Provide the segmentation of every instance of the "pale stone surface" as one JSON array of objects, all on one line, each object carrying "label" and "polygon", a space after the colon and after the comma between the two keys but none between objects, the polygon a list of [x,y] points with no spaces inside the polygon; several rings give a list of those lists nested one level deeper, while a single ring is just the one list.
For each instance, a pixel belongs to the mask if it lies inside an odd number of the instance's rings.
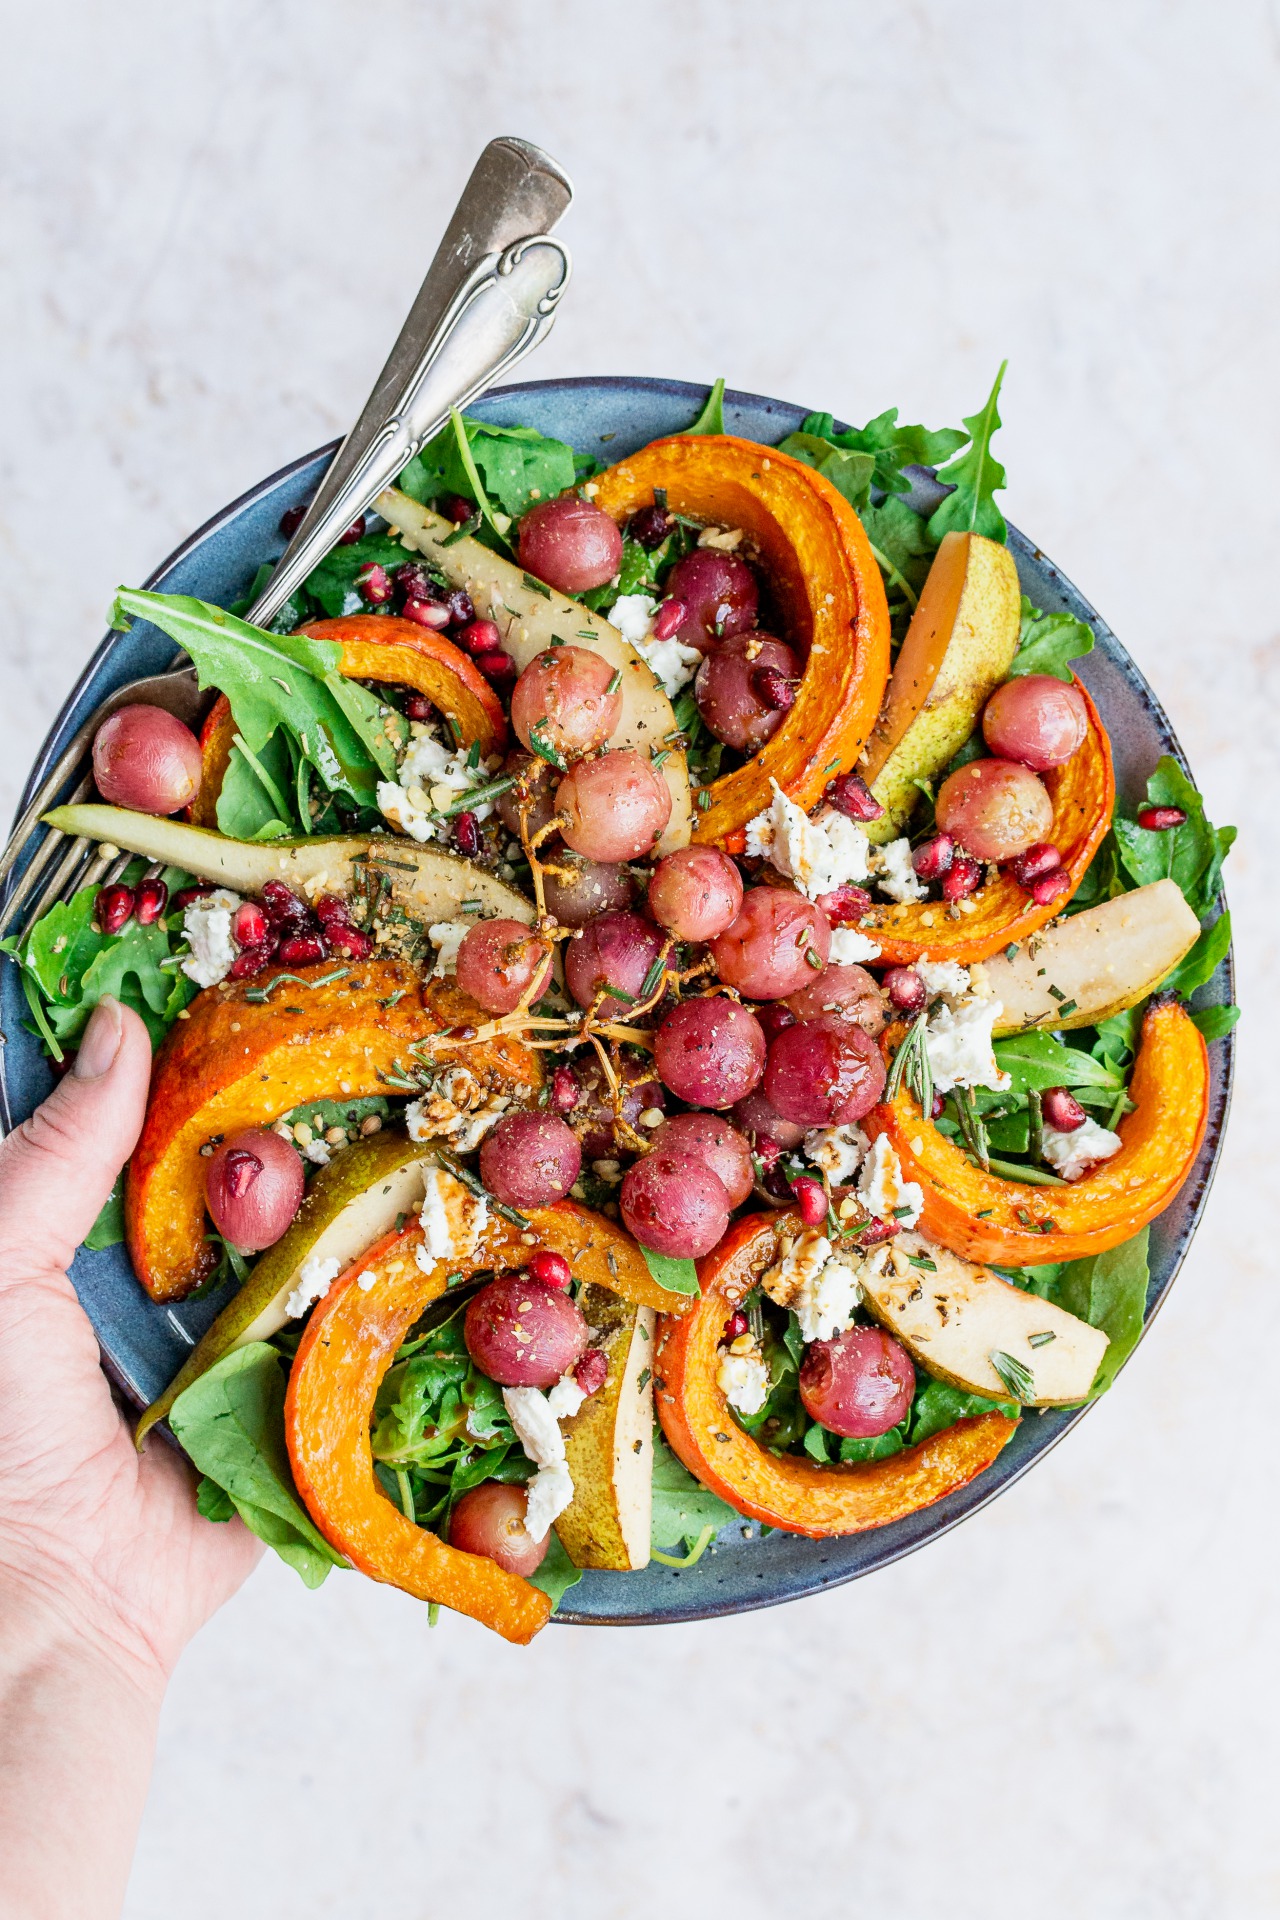
[{"label": "pale stone surface", "polygon": [[974,1919],[1029,1899],[1045,1920],[1252,1920],[1277,1909],[1274,1382],[1253,1360],[1274,1335],[1279,1294],[1264,1251],[1275,1093],[1274,936],[1262,887],[1273,866],[1250,816],[1276,808],[1280,645],[1273,575],[1279,270],[1275,213],[1280,25],[1262,4],[943,4],[677,5],[321,3],[98,7],[70,0],[56,11],[8,8],[1,144],[9,236],[4,298],[0,800],[11,805],[33,745],[98,636],[113,586],[138,580],[182,535],[261,475],[340,430],[368,387],[476,151],[498,130],[541,139],[574,174],[580,198],[565,228],[578,270],[557,334],[530,372],[670,372],[780,394],[861,420],[891,402],[934,424],[977,408],[1004,353],[1008,509],[1093,597],[1157,684],[1218,817],[1245,826],[1230,868],[1248,1024],[1230,1148],[1194,1257],[1123,1387],[1030,1479],[953,1536],[857,1589],[728,1624],[628,1633],[552,1631],[526,1653],[345,1575],[314,1597],[274,1564],[201,1636],[176,1675],[127,1912],[130,1920],[299,1920],[393,1911],[407,1920],[513,1907],[533,1920],[646,1914]]}]

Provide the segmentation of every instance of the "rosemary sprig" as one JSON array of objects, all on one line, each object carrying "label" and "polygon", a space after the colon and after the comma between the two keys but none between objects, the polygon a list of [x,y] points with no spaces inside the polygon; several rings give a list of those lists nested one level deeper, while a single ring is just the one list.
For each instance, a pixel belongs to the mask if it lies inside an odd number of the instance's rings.
[{"label": "rosemary sprig", "polygon": [[1049,1171],[1021,1163],[1010,1162],[989,1157],[984,1169],[1005,1178],[1030,1185],[1060,1187],[1068,1183]]},{"label": "rosemary sprig", "polygon": [[475,534],[480,528],[483,518],[478,509],[452,532],[438,543],[441,548],[448,548],[462,540]]},{"label": "rosemary sprig", "polygon": [[984,1123],[976,1105],[972,1090],[968,1088],[956,1087],[952,1092],[966,1144],[977,1163],[985,1173],[991,1170],[989,1143]]},{"label": "rosemary sprig", "polygon": [[925,1043],[925,1030],[928,1016],[927,1009],[921,1012],[912,1023],[902,1041],[893,1062],[885,1092],[885,1099],[888,1103],[896,1097],[904,1081],[917,1100],[926,1119],[931,1116],[933,1101],[933,1080]]},{"label": "rosemary sprig", "polygon": [[434,1150],[439,1164],[476,1197],[482,1199],[490,1209],[523,1231],[529,1231],[531,1223],[526,1215],[498,1201],[485,1187],[477,1176],[443,1149],[437,1146]]},{"label": "rosemary sprig", "polygon": [[[446,819],[493,799],[507,791],[517,783],[519,774],[499,777],[466,790],[446,807],[432,810],[431,819]],[[408,871],[417,871],[414,867]]]},{"label": "rosemary sprig", "polygon": [[344,967],[310,981],[294,973],[281,973],[262,986],[248,989],[244,996],[247,1003],[262,1004],[267,1002],[276,987],[287,982],[297,984],[313,990],[348,976],[352,968]]},{"label": "rosemary sprig", "polygon": [[1025,1405],[1033,1399],[1035,1390],[1033,1375],[1025,1365],[1014,1357],[1000,1350],[992,1350],[989,1356],[990,1363],[1012,1397]]},{"label": "rosemary sprig", "polygon": [[534,753],[561,773],[567,769],[567,763],[563,756],[544,736],[546,723],[544,719],[530,729],[529,745]]}]

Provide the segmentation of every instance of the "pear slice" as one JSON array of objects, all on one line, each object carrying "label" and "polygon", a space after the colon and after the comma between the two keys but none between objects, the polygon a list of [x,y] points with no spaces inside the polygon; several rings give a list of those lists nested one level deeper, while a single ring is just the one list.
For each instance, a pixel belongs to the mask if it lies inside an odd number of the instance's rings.
[{"label": "pear slice", "polygon": [[1156,988],[1192,947],[1200,933],[1199,922],[1176,883],[1167,878],[1083,911],[972,969],[974,982],[1002,1004],[995,1032],[1002,1036],[1036,1027],[1058,1030],[1093,1025],[1135,1004]]},{"label": "pear slice", "polygon": [[1029,1406],[1073,1404],[1088,1397],[1109,1337],[1059,1307],[1014,1286],[984,1266],[974,1264],[916,1233],[902,1233],[859,1271],[863,1304],[928,1372],[960,1388],[996,1399],[1010,1399],[1010,1386],[992,1363],[992,1353],[1006,1356],[1025,1370],[1031,1382],[1019,1397]]},{"label": "pear slice", "polygon": [[671,703],[649,667],[606,619],[541,583],[529,584],[530,576],[471,537],[457,539],[457,527],[393,487],[377,497],[376,510],[455,585],[467,590],[479,616],[495,620],[502,632],[504,649],[522,671],[536,655],[560,641],[598,653],[621,673],[622,717],[609,745],[663,756],[659,769],[671,792],[672,809],[668,825],[655,850],[661,855],[690,842],[691,802],[686,761]]},{"label": "pear slice", "polygon": [[977,534],[952,532],[945,535],[934,559],[891,676],[881,712],[858,768],[886,813],[866,828],[869,839],[879,844],[899,835],[919,795],[916,781],[931,779],[948,763],[969,737],[988,697],[1006,677],[1019,643],[1022,599],[1014,559],[1005,546]]},{"label": "pear slice", "polygon": [[267,881],[278,878],[296,889],[307,883],[339,894],[352,889],[356,862],[365,863],[390,883],[392,896],[427,924],[458,918],[467,902],[476,919],[505,917],[532,924],[536,908],[524,895],[466,859],[392,835],[313,837],[259,843],[236,840],[185,822],[98,804],[59,807],[41,818],[70,836],[84,836],[172,865],[240,892],[258,894]]},{"label": "pear slice", "polygon": [[262,1254],[242,1287],[203,1336],[163,1395],[143,1413],[134,1438],[139,1447],[152,1425],[164,1418],[180,1393],[229,1352],[253,1342],[267,1340],[289,1322],[284,1303],[298,1283],[302,1265],[309,1258],[337,1262],[336,1273],[342,1273],[369,1247],[392,1230],[399,1218],[412,1212],[423,1193],[423,1164],[434,1156],[432,1147],[412,1141],[402,1131],[383,1131],[344,1150],[315,1176],[295,1220],[278,1243]]},{"label": "pear slice", "polygon": [[656,1318],[652,1308],[630,1304],[599,1285],[583,1286],[578,1303],[610,1362],[605,1384],[564,1427],[566,1455],[574,1487],[574,1500],[555,1523],[557,1534],[575,1566],[622,1571],[642,1569],[649,1562],[652,1506],[653,1422],[652,1365]]}]

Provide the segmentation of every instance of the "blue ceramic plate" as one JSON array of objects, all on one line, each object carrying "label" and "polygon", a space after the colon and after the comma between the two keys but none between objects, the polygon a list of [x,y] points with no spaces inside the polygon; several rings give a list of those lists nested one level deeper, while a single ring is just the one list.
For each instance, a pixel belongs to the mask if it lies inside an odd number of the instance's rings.
[{"label": "blue ceramic plate", "polygon": [[[678,1572],[655,1565],[637,1575],[586,1574],[556,1617],[581,1623],[648,1623],[704,1617],[770,1605],[845,1582],[885,1565],[943,1533],[998,1495],[1056,1444],[1083,1414],[1050,1412],[1026,1420],[991,1468],[965,1489],[898,1524],[849,1538],[817,1541],[733,1526],[693,1568]],[[680,382],[622,378],[527,383],[492,393],[473,410],[494,423],[532,425],[610,463],[655,438],[684,429],[700,410],[706,391]],[[225,1300],[214,1295],[188,1307],[163,1308],[143,1294],[122,1248],[78,1254],[72,1276],[99,1337],[106,1366],[125,1394],[141,1408],[161,1392]],[[1111,733],[1119,793],[1132,804],[1144,793],[1147,774],[1165,752],[1186,761],[1159,703],[1126,652],[1085,600],[1031,541],[1011,528],[1010,543],[1025,592],[1045,611],[1064,610],[1091,624],[1098,644],[1080,669]],[[228,605],[246,594],[260,562],[282,551],[279,521],[285,509],[310,501],[334,449],[329,446],[284,468],[219,513],[165,562],[145,585]],[[1217,1162],[1230,1097],[1233,1040],[1213,1046],[1211,1108],[1206,1140],[1189,1182],[1152,1229],[1148,1323],[1173,1283],[1200,1217]],[[154,628],[141,624],[105,639],[68,700],[32,768],[22,806],[71,735],[99,701],[123,682],[170,665],[173,644]],[[26,1009],[14,966],[5,963],[0,990],[0,1016],[8,1043],[0,1053],[0,1094],[5,1128],[25,1118],[52,1087],[50,1069],[25,1022]],[[805,409],[747,394],[728,393],[725,400],[727,430],[771,445],[800,426]],[[1197,998],[1199,1004],[1229,1003],[1233,995],[1230,958]]]}]

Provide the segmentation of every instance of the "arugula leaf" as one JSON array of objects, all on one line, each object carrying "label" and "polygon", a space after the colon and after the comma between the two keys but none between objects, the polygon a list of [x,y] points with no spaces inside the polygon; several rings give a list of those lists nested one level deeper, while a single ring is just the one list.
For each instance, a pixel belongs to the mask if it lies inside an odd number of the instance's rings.
[{"label": "arugula leaf", "polygon": [[994,1043],[999,1067],[1013,1078],[1010,1093],[1023,1094],[1032,1088],[1040,1090],[1055,1086],[1082,1087],[1099,1086],[1117,1094],[1123,1090],[1123,1078],[1115,1069],[1082,1049],[1065,1045],[1048,1032],[1035,1029]]},{"label": "arugula leaf", "polygon": [[[837,433],[831,413],[812,413],[806,418],[798,436],[823,441],[833,448],[872,457],[872,484],[888,495],[908,493],[911,484],[902,470],[910,465],[937,469],[965,444],[968,435],[957,429],[930,430],[920,425],[899,424],[896,406],[871,419],[865,426]],[[780,451],[792,451],[786,440],[780,446]]]},{"label": "arugula leaf", "polygon": [[1233,1030],[1242,1013],[1239,1005],[1215,1006],[1192,1012],[1191,1017],[1207,1044],[1220,1039]]},{"label": "arugula leaf", "polygon": [[1006,487],[1005,470],[991,452],[991,441],[1001,422],[998,410],[998,399],[1008,361],[1002,362],[983,410],[963,421],[969,435],[968,447],[937,473],[938,481],[951,484],[953,490],[929,518],[929,533],[937,544],[948,531],[974,532],[1002,543],[1007,539],[1007,525],[993,495]]},{"label": "arugula leaf", "polygon": [[827,478],[859,513],[869,504],[871,485],[877,468],[874,454],[861,451],[851,451],[804,430],[790,434],[778,444],[778,451],[800,461]]},{"label": "arugula leaf", "polygon": [[723,435],[726,431],[723,412],[723,400],[725,388],[724,377],[718,377],[709,391],[706,402],[693,423],[682,431],[687,435]]},{"label": "arugula leaf", "polygon": [[553,1527],[549,1535],[547,1554],[539,1567],[527,1577],[531,1583],[548,1595],[552,1604],[552,1612],[556,1611],[566,1592],[581,1580],[583,1570],[574,1565]]},{"label": "arugula leaf", "polygon": [[907,1444],[915,1445],[963,1419],[998,1410],[1014,1420],[1019,1417],[1020,1409],[1015,1402],[989,1399],[933,1378],[924,1377],[917,1390],[908,1419]]},{"label": "arugula leaf", "polygon": [[655,1428],[653,1473],[652,1544],[659,1549],[670,1549],[681,1543],[692,1549],[708,1525],[717,1530],[741,1518],[736,1511],[689,1474],[670,1449],[660,1431]]},{"label": "arugula leaf", "polygon": [[1070,662],[1085,656],[1094,649],[1094,634],[1089,626],[1066,612],[1046,614],[1035,608],[1024,594],[1021,598],[1021,625],[1018,649],[1009,670],[1009,678],[1031,674],[1050,675],[1064,681],[1071,681]]},{"label": "arugula leaf", "polygon": [[1131,890],[1131,884],[1120,862],[1119,851],[1114,831],[1109,829],[1087,869],[1080,886],[1064,911],[1070,915],[1117,897]]},{"label": "arugula leaf", "polygon": [[124,1242],[125,1234],[124,1211],[124,1170],[117,1177],[109,1195],[84,1242],[85,1247],[91,1250],[102,1250]]},{"label": "arugula leaf", "polygon": [[939,543],[930,537],[929,524],[898,496],[890,495],[880,504],[871,503],[859,509],[864,528],[883,569],[886,561],[905,580],[918,599]]},{"label": "arugula leaf", "polygon": [[357,576],[369,565],[379,565],[391,572],[409,557],[399,539],[384,533],[374,533],[348,545],[338,544],[313,570],[304,583],[306,592],[315,600],[326,617],[333,618],[353,614],[368,614],[373,611],[356,586]]},{"label": "arugula leaf", "polygon": [[1095,1029],[1096,1038],[1091,1052],[1114,1072],[1123,1076],[1136,1055],[1142,1007],[1140,1003],[1098,1023]]},{"label": "arugula leaf", "polygon": [[[497,427],[463,414],[461,421],[470,455],[490,494],[496,497],[506,514],[516,519],[541,500],[548,500],[573,487],[577,478],[573,448],[527,427]],[[398,481],[402,490],[421,503],[448,493],[474,500],[475,489],[460,452],[454,427],[447,424],[403,470]]]},{"label": "arugula leaf", "polygon": [[375,807],[378,778],[394,779],[396,757],[384,730],[380,702],[357,682],[343,678],[340,671],[341,650],[335,643],[300,634],[271,636],[212,605],[190,597],[121,590],[112,613],[113,627],[127,627],[133,617],[151,622],[187,649],[196,665],[201,687],[215,686],[227,695],[239,731],[252,752],[259,755],[277,728],[284,726],[298,747],[303,765],[313,766],[325,789],[367,809]]},{"label": "arugula leaf", "polygon": [[693,1260],[660,1255],[642,1246],[645,1262],[656,1281],[670,1291],[687,1295],[697,1295],[699,1291],[696,1269]]},{"label": "arugula leaf", "polygon": [[1136,885],[1143,886],[1168,876],[1175,880],[1198,918],[1204,918],[1217,902],[1223,861],[1237,835],[1234,827],[1215,829],[1206,817],[1202,798],[1172,756],[1163,756],[1147,783],[1146,805],[1177,807],[1188,816],[1182,825],[1166,831],[1150,831],[1139,826],[1136,821],[1118,815],[1113,826],[1121,861]]},{"label": "arugula leaf", "polygon": [[1231,915],[1225,910],[1210,926],[1202,931],[1192,948],[1160,984],[1187,997],[1210,979],[1228,951],[1231,940]]},{"label": "arugula leaf", "polygon": [[1106,1252],[1066,1264],[1055,1290],[1056,1303],[1107,1334],[1109,1341],[1088,1398],[1094,1398],[1107,1390],[1136,1345],[1142,1332],[1149,1279],[1148,1246],[1150,1229],[1144,1228],[1137,1236]]},{"label": "arugula leaf", "polygon": [[[248,1527],[278,1552],[310,1588],[320,1585],[332,1567],[346,1565],[318,1532],[296,1495],[284,1441],[285,1382],[280,1355],[266,1343],[256,1341],[226,1356],[177,1397],[168,1418],[176,1438],[207,1480],[222,1489]],[[204,1511],[223,1506],[207,1492]]]}]

